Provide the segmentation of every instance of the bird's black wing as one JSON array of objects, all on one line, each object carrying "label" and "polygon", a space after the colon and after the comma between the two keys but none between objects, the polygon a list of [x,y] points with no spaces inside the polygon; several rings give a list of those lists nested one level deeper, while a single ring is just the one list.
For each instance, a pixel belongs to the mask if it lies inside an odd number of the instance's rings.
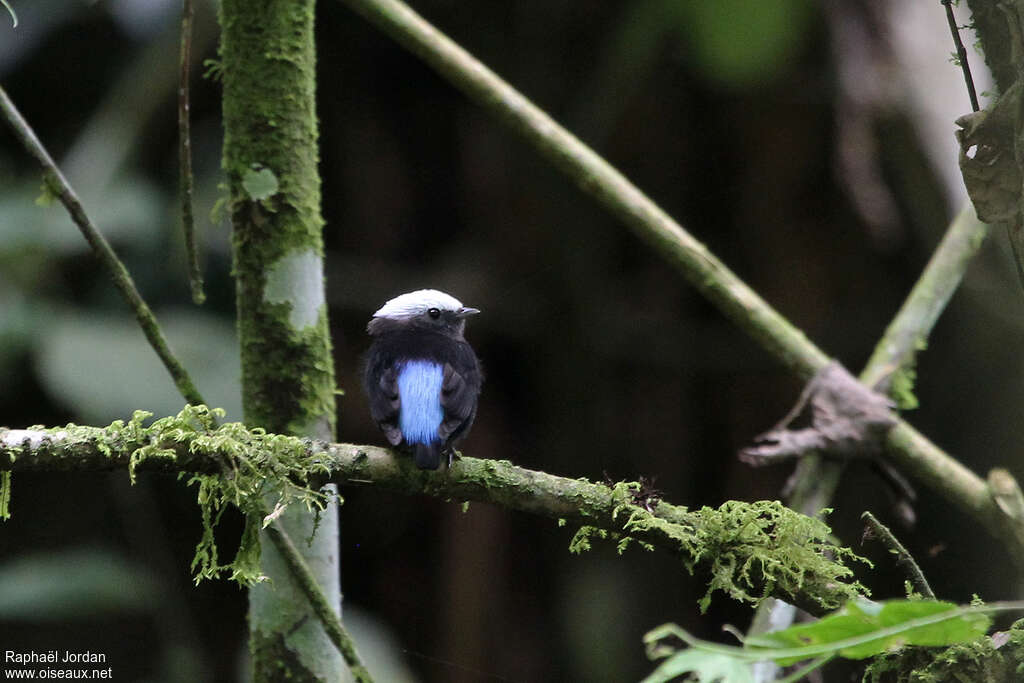
[{"label": "bird's black wing", "polygon": [[397,445],[402,442],[403,436],[399,426],[400,399],[397,378],[397,373],[393,365],[381,368],[374,368],[371,364],[367,369],[365,383],[371,415],[392,445]]},{"label": "bird's black wing", "polygon": [[482,380],[479,364],[472,350],[466,344],[457,360],[460,370],[456,370],[451,363],[444,364],[442,389],[440,402],[444,413],[444,418],[437,432],[443,443],[447,444],[456,440],[468,430],[475,416]]}]

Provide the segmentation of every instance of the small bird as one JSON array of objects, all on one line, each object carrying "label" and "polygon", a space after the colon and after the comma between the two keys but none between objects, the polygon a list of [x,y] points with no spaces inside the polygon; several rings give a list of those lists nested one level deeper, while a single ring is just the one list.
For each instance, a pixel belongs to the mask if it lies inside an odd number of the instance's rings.
[{"label": "small bird", "polygon": [[451,466],[455,443],[466,435],[475,417],[482,381],[480,364],[473,350],[464,337],[466,317],[480,313],[478,309],[465,307],[455,298],[438,290],[424,289],[400,295],[386,302],[374,315],[366,329],[374,340],[367,354],[363,385],[368,396],[371,414],[391,444],[411,451],[419,469],[437,470],[443,453]]}]

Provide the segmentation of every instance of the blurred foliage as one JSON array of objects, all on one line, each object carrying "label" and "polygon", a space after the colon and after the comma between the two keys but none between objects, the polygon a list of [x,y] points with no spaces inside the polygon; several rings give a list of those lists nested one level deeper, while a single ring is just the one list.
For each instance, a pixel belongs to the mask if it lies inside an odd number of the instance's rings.
[{"label": "blurred foliage", "polygon": [[[678,275],[423,65],[336,3],[318,3],[320,93],[328,295],[340,389],[339,431],[345,441],[382,443],[358,389],[367,318],[388,297],[426,285],[444,289],[484,311],[467,332],[489,375],[467,452],[571,476],[622,479],[656,476],[666,499],[693,507],[777,497],[787,472],[742,468],[734,451],[777,420],[799,391],[799,385],[688,289]],[[843,22],[881,12],[870,0],[820,4],[804,0],[533,0],[526,2],[419,0],[413,6],[603,153],[822,347],[853,369],[864,360],[916,276],[949,216],[948,204],[903,97],[870,117],[853,155],[897,198],[895,224],[882,240],[867,228],[834,166],[842,153],[836,127],[844,119],[834,47]],[[547,522],[481,505],[464,514],[457,505],[350,489],[341,513],[345,615],[375,624],[364,635],[349,623],[374,672],[397,682],[369,653],[376,648],[418,680],[637,680],[651,670],[637,643],[652,624],[671,620],[704,637],[720,623],[745,624],[750,610],[720,601],[702,621],[695,616],[704,581],[680,581],[677,562],[638,552],[626,562],[601,545],[582,558],[565,553],[568,532]],[[171,0],[18,1],[19,28],[0,27],[0,79],[79,192],[86,208],[125,260],[208,401],[240,416],[227,231],[198,220],[209,300],[203,310],[188,309],[187,271],[177,223],[174,78],[179,4]],[[113,289],[59,206],[41,207],[39,174],[8,134],[0,134],[0,425],[106,423],[141,408],[172,416],[182,405]],[[173,680],[148,662],[188,652],[209,670],[176,680],[238,680],[243,677],[245,595],[228,583],[192,587],[188,564],[202,531],[193,488],[147,476],[127,495],[113,478],[20,476],[0,541],[0,569],[70,547],[101,547],[134,559],[109,575],[140,565],[184,616],[176,620],[140,615],[129,621],[0,619],[0,640],[15,647],[115,647],[126,680]],[[989,244],[919,362],[915,425],[977,470],[1020,462],[1019,406],[1024,405],[1019,298],[1007,253]],[[958,600],[1012,589],[1001,550],[945,504],[922,491],[918,527],[903,538],[940,594]],[[219,85],[201,77],[202,61],[216,57],[214,3],[197,2],[193,116],[197,216],[206,216],[220,193]],[[887,509],[885,488],[866,470],[850,467],[830,521],[841,539],[857,539],[862,509]],[[882,84],[897,88],[908,66],[891,61],[885,27],[868,21],[849,27],[891,78]],[[902,594],[902,575],[879,570],[870,581],[876,595]],[[239,537],[241,520],[225,512],[222,546]],[[945,43],[944,18],[936,5],[939,33],[920,35],[922,45]],[[960,82],[943,46],[933,67]],[[75,567],[59,555],[51,566]]]},{"label": "blurred foliage", "polygon": [[[181,408],[184,401],[173,385],[166,382],[166,370],[155,356],[134,319],[127,315],[94,314],[89,316],[73,311],[62,311],[46,322],[45,334],[36,349],[39,378],[50,395],[74,409],[87,424],[102,424],[136,409],[150,411],[157,415],[175,415]],[[240,376],[237,343],[233,328],[228,321],[203,312],[184,309],[165,309],[156,312],[174,353],[194,375],[200,391],[214,406],[223,407],[232,420],[241,419]]]},{"label": "blurred foliage", "polygon": [[[34,186],[5,186],[0,193],[0,223],[4,226],[3,241],[0,245],[0,263],[6,272],[16,277],[28,277],[29,273],[18,273],[18,266],[27,253],[36,255],[54,264],[58,258],[91,253],[89,247],[76,227],[70,221],[65,208],[53,198],[47,195],[40,182]],[[152,243],[157,235],[164,198],[160,190],[140,177],[120,179],[104,192],[103,201],[90,208],[90,216],[98,225],[102,225],[104,235],[122,245],[140,246]],[[32,274],[38,277],[43,274],[34,269]]]},{"label": "blurred foliage", "polygon": [[657,14],[672,16],[689,37],[690,57],[706,76],[727,87],[740,88],[763,85],[793,66],[803,48],[815,15],[818,11],[816,4],[810,0],[777,0],[770,2],[755,0],[721,0],[714,2],[674,2],[668,0]]},{"label": "blurred foliage", "polygon": [[55,621],[92,619],[98,616],[126,612],[152,612],[159,601],[159,585],[157,579],[145,567],[132,564],[116,553],[96,548],[78,548],[43,554],[26,555],[0,565],[0,619],[7,620]]}]

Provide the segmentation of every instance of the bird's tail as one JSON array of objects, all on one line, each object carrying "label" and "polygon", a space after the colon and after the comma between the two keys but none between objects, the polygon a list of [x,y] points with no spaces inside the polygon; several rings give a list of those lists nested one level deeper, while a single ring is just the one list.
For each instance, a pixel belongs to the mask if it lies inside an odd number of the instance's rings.
[{"label": "bird's tail", "polygon": [[435,470],[439,468],[440,461],[441,443],[436,443],[428,444],[416,443],[414,453],[414,461],[418,468],[428,470]]}]

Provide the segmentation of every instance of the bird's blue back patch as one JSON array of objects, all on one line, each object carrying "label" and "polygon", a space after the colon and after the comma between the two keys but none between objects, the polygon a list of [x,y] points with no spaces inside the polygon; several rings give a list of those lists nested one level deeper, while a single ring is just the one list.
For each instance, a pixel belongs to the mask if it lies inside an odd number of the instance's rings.
[{"label": "bird's blue back patch", "polygon": [[438,441],[438,430],[443,419],[443,410],[440,400],[443,378],[443,367],[433,362],[418,360],[409,360],[400,369],[397,379],[400,398],[400,407],[399,426],[406,442],[428,444]]}]

